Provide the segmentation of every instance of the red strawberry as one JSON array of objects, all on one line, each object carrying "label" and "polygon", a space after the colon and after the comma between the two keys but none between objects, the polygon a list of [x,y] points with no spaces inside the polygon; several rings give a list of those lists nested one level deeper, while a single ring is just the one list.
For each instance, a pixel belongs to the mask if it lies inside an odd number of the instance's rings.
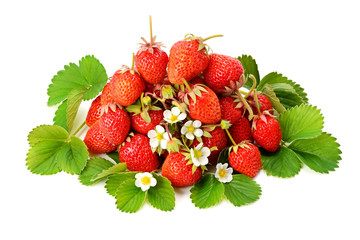
[{"label": "red strawberry", "polygon": [[232,137],[236,144],[238,144],[242,142],[243,141],[248,140],[253,141],[250,123],[247,118],[243,117],[242,117],[232,125],[229,129],[229,131]]},{"label": "red strawberry", "polygon": [[240,61],[232,57],[213,53],[209,55],[210,58],[209,63],[203,74],[204,74],[205,84],[217,93],[221,93],[226,92],[225,87],[231,87],[231,82],[235,83],[241,81],[240,78],[244,72],[243,66]]},{"label": "red strawberry", "polygon": [[148,82],[153,84],[160,83],[164,78],[166,74],[166,69],[168,62],[168,58],[167,53],[159,48],[155,47],[149,45],[147,50],[142,48],[138,52],[135,57],[135,62],[137,69],[144,80]]},{"label": "red strawberry", "polygon": [[209,60],[206,49],[203,43],[203,39],[191,36],[185,40],[179,41],[174,44],[170,50],[168,70],[168,76],[171,83],[180,85],[184,84],[182,79],[189,81],[191,80],[204,71],[208,64]]},{"label": "red strawberry", "polygon": [[246,143],[239,145],[237,151],[232,150],[229,156],[229,163],[232,168],[237,171],[252,178],[256,176],[259,171],[261,167],[261,157],[260,152],[256,146],[250,143]]},{"label": "red strawberry", "polygon": [[100,123],[100,127],[104,134],[110,142],[116,145],[120,145],[125,139],[130,129],[130,118],[127,113],[127,112],[122,109],[118,107],[117,106],[115,111],[114,112],[111,108],[101,116],[99,123]]},{"label": "red strawberry", "polygon": [[269,116],[261,115],[259,119],[255,119],[253,122],[252,131],[252,135],[255,141],[262,147],[267,150],[271,152],[275,152],[278,148],[280,144],[282,133],[281,135],[281,130],[279,122],[274,118]]},{"label": "red strawberry", "polygon": [[[198,120],[202,122],[204,124],[215,124],[221,121],[221,110],[219,100],[217,96],[210,88],[206,87],[203,88],[207,91],[201,91],[201,95],[200,97],[196,95],[196,101],[195,101],[190,97],[188,97],[189,104],[188,105],[188,111],[189,109],[188,115],[194,120]],[[190,93],[191,94],[194,92]]]},{"label": "red strawberry", "polygon": [[[213,136],[210,138],[202,136],[203,145],[204,147],[208,147],[210,149],[213,147],[217,147],[217,150],[213,150],[208,158],[210,163],[214,165],[217,163],[217,160],[220,153],[223,149],[227,147],[227,137],[225,132],[222,128],[218,127],[217,127],[212,131],[209,133]],[[199,143],[196,139],[195,139],[191,147],[196,147]]]},{"label": "red strawberry", "polygon": [[204,78],[197,76],[195,78],[191,80],[191,84],[195,85],[196,84],[201,84],[206,85],[205,82]]},{"label": "red strawberry", "polygon": [[229,96],[224,96],[219,98],[220,105],[221,109],[221,118],[222,120],[226,120],[233,124],[239,119],[243,116],[243,108],[239,102],[235,102],[236,98]]},{"label": "red strawberry", "polygon": [[149,110],[148,113],[151,119],[151,121],[152,122],[148,123],[144,120],[140,114],[130,114],[131,124],[132,129],[133,129],[138,132],[143,134],[146,135],[150,130],[155,129],[156,126],[160,124],[160,123],[163,119],[163,110]]},{"label": "red strawberry", "polygon": [[97,154],[98,153],[107,153],[116,150],[117,146],[108,141],[106,137],[100,128],[100,122],[98,121],[90,127],[90,128],[87,132],[84,139],[84,142],[88,148],[88,152],[91,153]]},{"label": "red strawberry", "polygon": [[166,158],[163,164],[162,169],[162,176],[166,177],[171,182],[173,187],[181,187],[188,186],[192,185],[200,180],[202,175],[202,171],[199,166],[193,174],[192,171],[192,164],[187,165],[188,160],[186,160],[184,155],[179,152],[171,152]]},{"label": "red strawberry", "polygon": [[[273,114],[273,110],[272,105],[269,99],[264,95],[258,94],[257,96],[260,107],[260,109],[261,113],[262,113],[267,110],[268,110],[270,114]],[[247,98],[247,99],[252,108],[254,115],[258,114],[258,113],[255,100],[254,99],[253,95],[252,95]]]},{"label": "red strawberry", "polygon": [[134,171],[149,172],[156,170],[159,166],[159,162],[158,155],[151,150],[150,141],[148,137],[140,134],[137,134],[131,138],[129,142],[125,142],[124,146],[119,147],[119,158],[121,162],[127,162],[127,167],[130,171]]},{"label": "red strawberry", "polygon": [[103,106],[111,104],[113,101],[112,94],[111,96],[111,91],[110,82],[106,84],[102,92],[101,97],[101,103]]},{"label": "red strawberry", "polygon": [[102,109],[101,101],[101,97],[99,96],[93,100],[87,114],[86,121],[87,126],[91,127],[94,124],[100,119],[101,115],[101,107]]},{"label": "red strawberry", "polygon": [[138,99],[145,88],[145,84],[138,73],[137,73],[132,70],[126,69],[128,70],[120,70],[116,71],[112,78],[110,85],[111,90],[110,92],[113,98],[114,102],[122,106],[128,106],[134,103]]}]

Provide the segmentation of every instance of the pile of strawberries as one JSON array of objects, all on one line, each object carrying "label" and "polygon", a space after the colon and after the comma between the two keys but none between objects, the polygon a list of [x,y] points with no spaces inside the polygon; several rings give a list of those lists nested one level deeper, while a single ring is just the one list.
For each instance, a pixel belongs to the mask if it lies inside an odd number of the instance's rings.
[{"label": "pile of strawberries", "polygon": [[[261,161],[259,147],[271,152],[277,151],[281,140],[281,132],[279,122],[274,118],[272,105],[266,96],[262,95],[254,90],[256,81],[252,75],[247,76],[240,61],[235,58],[215,53],[209,54],[205,41],[218,35],[203,39],[192,35],[187,35],[184,40],[178,41],[171,47],[169,55],[161,49],[162,45],[152,37],[149,42],[145,40],[134,57],[132,67],[124,66],[114,74],[101,93],[92,103],[85,121],[89,128],[84,139],[90,153],[98,154],[118,151],[120,162],[126,162],[129,171],[151,172],[159,170],[164,177],[168,178],[174,187],[189,186],[199,181],[209,165],[216,165],[220,152],[226,149],[230,166],[236,171],[254,178],[261,168]],[[247,92],[240,89],[249,78],[254,82],[252,89]]]}]

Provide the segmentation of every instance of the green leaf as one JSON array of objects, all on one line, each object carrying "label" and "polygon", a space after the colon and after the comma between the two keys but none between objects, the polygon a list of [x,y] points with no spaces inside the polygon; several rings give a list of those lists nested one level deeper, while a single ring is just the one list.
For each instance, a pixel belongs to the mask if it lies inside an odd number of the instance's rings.
[{"label": "green leaf", "polygon": [[29,145],[32,147],[39,142],[46,141],[55,141],[60,142],[62,143],[68,139],[69,135],[67,131],[63,128],[59,126],[47,125],[41,125],[35,128],[29,133],[28,138]]},{"label": "green leaf", "polygon": [[[291,108],[295,106],[301,105],[301,104],[305,103],[300,96],[300,95],[297,94],[295,90],[290,84],[284,83],[274,83],[276,84],[272,84],[271,86],[282,105],[287,109]],[[262,88],[261,92],[263,90]]]},{"label": "green leaf", "polygon": [[64,70],[59,71],[52,79],[52,83],[50,84],[47,92],[49,97],[48,102],[49,106],[55,105],[61,102],[67,98],[69,94],[73,89],[82,87],[87,89],[83,97],[84,100],[89,100],[97,96],[98,94],[103,88],[107,82],[108,78],[104,66],[93,56],[87,55],[81,59],[78,66],[74,63],[64,66]]},{"label": "green leaf", "polygon": [[135,181],[135,175],[138,173],[136,172],[123,172],[125,173],[120,173],[109,176],[108,180],[106,182],[105,188],[106,188],[108,193],[112,196],[115,196],[118,188],[122,183],[128,180],[134,179]]},{"label": "green leaf", "polygon": [[60,126],[69,131],[67,124],[67,100],[64,100],[58,107],[55,113],[53,120],[54,125]]},{"label": "green leaf", "polygon": [[116,151],[112,152],[105,154],[117,163],[120,163],[119,157],[119,153]]},{"label": "green leaf", "polygon": [[69,130],[69,132],[72,130],[73,124],[78,111],[78,109],[82,101],[84,94],[85,93],[87,89],[83,87],[79,88],[76,88],[70,91],[70,92],[67,99],[66,118],[67,118],[67,126]]},{"label": "green leaf", "polygon": [[[287,91],[292,91],[298,95],[302,101],[302,102],[307,103],[308,101],[307,94],[305,93],[303,88],[298,84],[279,73],[275,72],[270,72],[272,73],[267,74],[260,82],[257,88],[258,90],[262,90],[262,89],[266,83],[270,85],[274,88],[275,92],[278,96],[280,99],[280,97],[274,87],[274,83],[275,84],[285,84],[282,86],[289,85],[293,88],[288,87],[288,89],[293,89]],[[279,92],[281,90],[280,85],[277,86]],[[285,100],[287,99],[282,99]]]},{"label": "green leaf", "polygon": [[208,174],[204,176],[203,176],[199,182],[198,182],[192,187],[190,191],[191,193],[190,197],[192,200],[196,207],[203,208],[208,208],[217,204],[220,202],[224,193],[224,185],[216,179],[214,175],[212,174]]},{"label": "green leaf", "polygon": [[81,172],[84,168],[86,164],[88,158],[88,154],[87,147],[83,141],[77,137],[73,136],[71,136],[69,142],[65,143],[59,151],[58,151],[56,159],[59,167],[66,172],[72,174],[80,174]]},{"label": "green leaf", "polygon": [[265,170],[267,175],[270,175],[283,178],[287,178],[292,177],[298,174],[301,169],[302,165],[296,153],[290,149],[286,147],[280,146],[276,152],[274,153],[267,152],[266,150],[262,150],[261,155],[262,164],[262,168]]},{"label": "green leaf", "polygon": [[278,117],[279,122],[281,127],[282,135],[282,139],[286,142],[290,143],[295,140],[298,139],[314,138],[321,134],[324,122],[323,117],[319,110],[315,106],[307,105],[303,104],[303,105],[298,106],[286,111]]},{"label": "green leaf", "polygon": [[[251,55],[243,55],[240,57],[238,57],[238,61],[239,59],[244,69],[244,72],[246,75],[253,74],[257,81],[257,85],[259,84],[260,80],[260,76],[258,71],[258,67],[256,62],[255,59],[253,59]],[[252,86],[253,82],[251,78],[248,78],[248,79],[244,86],[245,88],[250,89]]]},{"label": "green leaf", "polygon": [[272,85],[266,84],[265,84],[261,91],[263,95],[264,95],[268,98],[271,103],[272,107],[279,113],[281,114],[282,113],[287,110],[285,108],[283,105],[282,105],[279,99],[276,95],[274,91],[271,86]]},{"label": "green leaf", "polygon": [[87,186],[92,185],[104,179],[91,180],[94,178],[100,173],[109,168],[113,166],[114,164],[107,160],[103,158],[90,158],[87,162],[86,166],[79,176],[79,180],[82,184]]},{"label": "green leaf", "polygon": [[336,142],[336,138],[332,137],[331,134],[323,133],[316,138],[310,139],[302,139],[294,141],[289,147],[291,149],[298,155],[300,160],[310,168],[315,171],[321,173],[329,173],[329,171],[334,171],[338,167],[338,163],[341,158],[341,151],[339,148],[340,145]]},{"label": "green leaf", "polygon": [[174,209],[175,205],[175,193],[170,181],[166,178],[161,176],[154,173],[152,173],[153,177],[157,180],[157,184],[153,187],[149,187],[148,194],[147,198],[150,204],[154,207],[163,211],[170,211]]},{"label": "green leaf", "polygon": [[50,175],[55,174],[61,171],[58,165],[56,160],[57,154],[64,144],[64,142],[58,141],[40,141],[31,147],[28,153],[27,152],[26,164],[31,172],[35,174],[46,175]]},{"label": "green leaf", "polygon": [[242,174],[237,174],[239,175],[233,175],[233,179],[231,182],[225,183],[223,184],[225,189],[224,193],[227,199],[235,206],[241,206],[252,203],[259,199],[259,198],[261,194],[261,189],[260,185],[256,183],[253,179],[247,176]]},{"label": "green leaf", "polygon": [[223,163],[221,164],[228,163],[229,163],[229,148],[224,148],[220,153],[218,157],[217,163]]},{"label": "green leaf", "polygon": [[123,172],[127,170],[127,164],[125,163],[120,163],[115,165],[114,165],[109,168],[104,170],[92,179],[94,181],[108,177],[110,175],[117,173]]},{"label": "green leaf", "polygon": [[123,182],[118,188],[115,195],[117,208],[122,212],[133,213],[139,210],[143,204],[145,200],[146,196],[146,192],[142,191],[141,188],[135,186],[135,177],[134,179],[128,180]]}]

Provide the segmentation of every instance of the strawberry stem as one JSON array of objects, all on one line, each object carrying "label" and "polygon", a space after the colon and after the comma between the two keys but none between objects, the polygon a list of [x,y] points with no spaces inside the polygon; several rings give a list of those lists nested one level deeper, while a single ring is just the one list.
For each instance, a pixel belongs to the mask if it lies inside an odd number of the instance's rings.
[{"label": "strawberry stem", "polygon": [[244,98],[246,99],[254,90],[256,86],[256,78],[251,74],[249,74],[249,76],[253,81],[252,87],[251,88],[247,94],[246,94]]},{"label": "strawberry stem", "polygon": [[170,134],[169,128],[168,127],[168,123],[165,124],[165,129],[167,133],[170,140],[172,140],[172,138]]},{"label": "strawberry stem", "polygon": [[190,93],[192,90],[191,88],[186,80],[187,79],[182,78],[182,80],[187,88]]},{"label": "strawberry stem", "polygon": [[154,41],[153,42],[152,28],[152,19],[150,14],[149,18],[150,28],[150,46],[152,46]]},{"label": "strawberry stem", "polygon": [[135,59],[135,55],[133,52],[132,57],[132,63],[130,71],[131,70],[135,69],[134,68],[134,66],[135,62],[134,64]]},{"label": "strawberry stem", "polygon": [[78,129],[71,135],[76,136],[77,133],[83,128],[86,123],[86,119],[78,128]]},{"label": "strawberry stem", "polygon": [[260,106],[257,95],[257,91],[255,89],[254,93],[254,97],[256,105],[257,110],[259,115],[261,114],[260,110]]},{"label": "strawberry stem", "polygon": [[236,93],[237,95],[240,99],[244,105],[247,110],[248,110],[249,114],[249,119],[250,121],[253,117],[253,112],[251,108],[246,100],[242,95],[239,90],[236,90]]},{"label": "strawberry stem", "polygon": [[210,39],[217,37],[223,37],[223,35],[219,34],[211,36],[210,36],[202,40],[202,42],[204,42]]},{"label": "strawberry stem", "polygon": [[144,92],[142,92],[140,98],[141,107],[141,111],[144,111],[145,107],[144,106],[143,100],[144,94]]},{"label": "strawberry stem", "polygon": [[229,131],[227,130],[229,129],[225,129],[226,132],[229,138],[234,146],[237,145],[233,138],[232,137]]}]

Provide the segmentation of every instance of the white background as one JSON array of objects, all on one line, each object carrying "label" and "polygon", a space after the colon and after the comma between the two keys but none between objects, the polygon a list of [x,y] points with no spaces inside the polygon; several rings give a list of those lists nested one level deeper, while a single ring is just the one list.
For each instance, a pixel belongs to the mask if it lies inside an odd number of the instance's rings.
[{"label": "white background", "polygon": [[[244,239],[359,239],[359,161],[359,102],[357,98],[359,87],[359,42],[359,5],[354,1],[233,1],[183,1],[113,1],[1,1],[0,8],[1,107],[0,226],[0,239],[104,239],[129,237],[143,239],[227,239],[231,238]],[[339,169],[327,175],[318,174],[304,167],[298,176],[287,180],[269,177],[262,171],[255,179],[263,188],[261,199],[250,206],[236,208],[226,201],[215,207],[204,210],[195,209],[188,196],[188,189],[177,189],[176,209],[168,214],[146,205],[136,214],[124,214],[117,210],[113,198],[107,194],[102,184],[92,187],[83,186],[78,182],[77,177],[61,173],[53,176],[40,176],[31,174],[25,167],[25,160],[28,149],[27,134],[33,128],[41,124],[51,124],[55,108],[47,108],[47,88],[53,75],[71,61],[77,63],[80,58],[88,54],[94,54],[104,65],[110,77],[122,64],[131,64],[131,55],[136,49],[141,36],[149,38],[148,17],[151,13],[153,20],[153,31],[169,47],[189,32],[205,37],[215,34],[224,34],[223,38],[213,39],[208,41],[214,52],[236,57],[242,54],[250,54],[257,60],[261,77],[272,71],[278,71],[304,87],[312,104],[320,108],[325,118],[325,130],[337,137],[343,152]],[[81,121],[85,118],[86,104],[81,109]]]}]

